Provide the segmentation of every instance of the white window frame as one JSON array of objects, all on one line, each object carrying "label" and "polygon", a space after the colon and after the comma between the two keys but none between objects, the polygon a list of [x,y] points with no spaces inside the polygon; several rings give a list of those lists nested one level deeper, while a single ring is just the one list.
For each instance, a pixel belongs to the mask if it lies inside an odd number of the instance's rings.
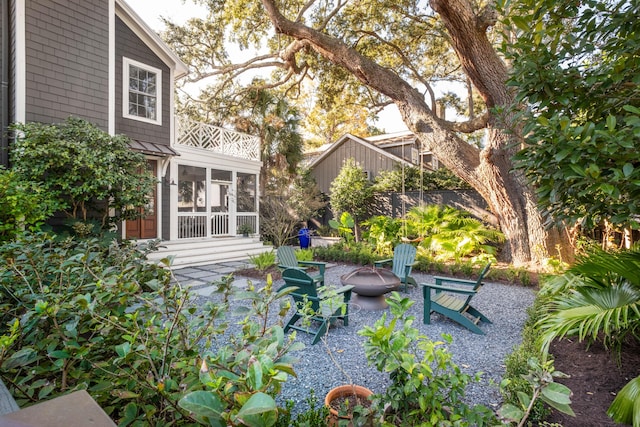
[{"label": "white window frame", "polygon": [[[162,125],[162,70],[142,63],[123,56],[123,117],[130,119],[158,125]],[[129,71],[131,66],[133,66],[156,74],[156,120],[130,114],[129,113]]]}]

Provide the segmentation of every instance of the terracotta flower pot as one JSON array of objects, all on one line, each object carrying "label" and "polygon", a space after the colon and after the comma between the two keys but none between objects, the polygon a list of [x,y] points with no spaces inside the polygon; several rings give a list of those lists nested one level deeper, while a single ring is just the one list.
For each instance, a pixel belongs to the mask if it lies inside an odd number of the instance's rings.
[{"label": "terracotta flower pot", "polygon": [[[368,397],[374,393],[372,391],[364,387],[356,385],[343,385],[332,389],[328,392],[325,398],[324,404],[329,409],[330,413],[328,420],[328,425],[334,427],[339,425],[339,420],[351,420],[353,415],[349,414],[340,415],[337,410],[332,405],[332,401],[343,398],[352,399],[351,402],[358,401],[368,401]],[[352,427],[352,422],[347,425]]]}]

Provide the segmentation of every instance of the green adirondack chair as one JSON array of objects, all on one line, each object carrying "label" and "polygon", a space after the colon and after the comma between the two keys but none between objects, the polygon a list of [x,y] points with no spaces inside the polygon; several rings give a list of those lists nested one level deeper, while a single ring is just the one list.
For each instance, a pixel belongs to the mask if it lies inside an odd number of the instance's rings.
[{"label": "green adirondack chair", "polygon": [[[317,286],[324,286],[324,276],[326,267],[326,263],[322,262],[308,261],[299,261],[296,257],[294,248],[290,246],[280,246],[277,250],[277,257],[279,269],[283,270],[287,268],[297,268],[306,271],[309,276],[312,277]],[[311,268],[318,269],[315,271],[308,270]]]},{"label": "green adirondack chair", "polygon": [[[421,284],[423,289],[424,305],[423,320],[424,324],[430,324],[430,318],[431,312],[439,313],[447,317],[465,327],[474,333],[484,335],[484,332],[477,326],[480,321],[488,323],[492,323],[489,319],[471,305],[471,301],[484,283],[482,281],[489,269],[492,263],[488,263],[481,272],[477,280],[469,280],[435,276],[435,284]],[[459,285],[457,286],[445,286],[444,284]]]},{"label": "green adirondack chair", "polygon": [[[296,311],[284,327],[284,332],[293,329],[314,335],[312,345],[316,344],[327,332],[330,324],[334,324],[338,319],[342,320],[344,326],[348,326],[348,310],[353,286],[345,286],[325,292],[325,288],[317,288],[313,279],[303,270],[296,268],[288,268],[283,271],[282,277],[286,283],[278,291],[290,288],[294,290],[289,294],[293,300]],[[309,315],[311,322],[304,321],[301,325],[296,325],[297,321]],[[311,311],[307,314],[306,308],[309,303]]]},{"label": "green adirondack chair", "polygon": [[406,293],[407,288],[407,284],[416,285],[417,284],[414,278],[410,276],[412,268],[415,263],[416,249],[413,245],[405,243],[401,243],[394,248],[394,255],[392,259],[381,260],[374,263],[375,267],[378,268],[390,263],[392,264],[392,271],[400,280],[403,285],[403,289]]}]

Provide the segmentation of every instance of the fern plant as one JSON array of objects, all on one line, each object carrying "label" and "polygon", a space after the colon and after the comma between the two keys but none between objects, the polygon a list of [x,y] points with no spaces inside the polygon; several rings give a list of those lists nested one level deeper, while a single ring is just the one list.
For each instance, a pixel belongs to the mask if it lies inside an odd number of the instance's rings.
[{"label": "fern plant", "polygon": [[276,255],[274,251],[267,251],[269,252],[264,252],[257,255],[250,255],[249,258],[250,263],[259,271],[265,271],[270,267],[276,264]]},{"label": "fern plant", "polygon": [[481,254],[495,255],[496,247],[492,244],[504,241],[504,235],[498,230],[487,227],[477,219],[470,217],[468,213],[448,206],[429,205],[414,207],[407,214],[407,228],[411,234],[420,239],[420,245],[436,260],[459,260],[465,257]]}]

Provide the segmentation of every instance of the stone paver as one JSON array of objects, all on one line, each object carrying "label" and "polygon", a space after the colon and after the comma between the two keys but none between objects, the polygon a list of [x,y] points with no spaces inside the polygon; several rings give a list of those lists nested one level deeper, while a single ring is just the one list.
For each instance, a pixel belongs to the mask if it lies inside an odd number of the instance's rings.
[{"label": "stone paver", "polygon": [[[248,260],[243,261],[230,261],[205,265],[174,269],[173,274],[177,282],[186,287],[192,288],[197,294],[204,296],[209,296],[214,288],[210,283],[220,280],[224,276],[239,270],[247,268],[251,265]],[[240,280],[236,279],[233,284],[237,286],[242,286],[246,285],[246,280]]]}]

